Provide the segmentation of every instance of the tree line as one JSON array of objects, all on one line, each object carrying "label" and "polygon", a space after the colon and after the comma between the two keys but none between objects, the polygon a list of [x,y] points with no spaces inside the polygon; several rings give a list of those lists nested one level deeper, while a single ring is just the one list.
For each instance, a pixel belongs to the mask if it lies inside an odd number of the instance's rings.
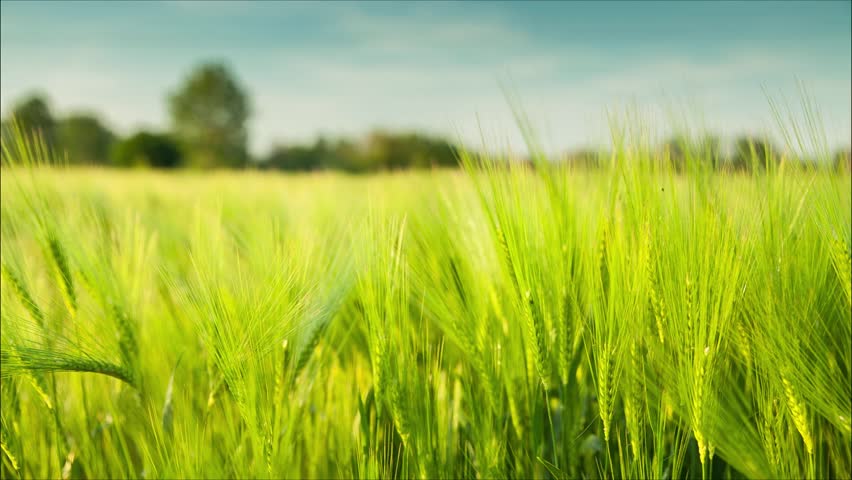
[{"label": "tree line", "polygon": [[[170,125],[167,131],[140,130],[125,137],[118,136],[93,113],[75,113],[56,119],[45,96],[32,95],[17,102],[12,108],[10,117],[0,124],[0,138],[9,139],[13,120],[22,131],[38,133],[50,150],[61,153],[68,163],[122,167],[189,168],[255,168],[294,171],[334,169],[352,172],[457,166],[457,157],[453,145],[445,139],[417,133],[376,131],[359,140],[318,138],[312,145],[276,145],[262,158],[251,158],[247,148],[248,133],[247,122],[252,112],[248,95],[230,70],[222,63],[205,63],[192,70],[176,91],[167,96]],[[766,138],[742,136],[734,140],[732,148],[724,150],[719,138],[709,136],[694,141],[676,136],[661,144],[657,153],[682,171],[690,161],[706,162],[719,169],[749,170],[780,161],[780,151]],[[583,168],[597,168],[609,157],[605,152],[574,151],[561,159]],[[837,167],[850,170],[850,150],[836,152],[833,161]]]},{"label": "tree line", "polygon": [[[651,151],[654,162],[669,164],[676,172],[684,172],[692,166],[712,170],[750,172],[778,166],[785,159],[790,160],[783,150],[766,137],[747,135],[742,135],[725,144],[718,136],[706,135],[691,138],[683,135],[674,135]],[[591,150],[580,150],[563,155],[561,161],[582,168],[600,168],[611,160],[611,153]],[[830,165],[839,171],[852,172],[852,155],[848,149],[838,149],[830,159]],[[825,159],[809,158],[797,158],[789,165],[802,169],[813,169],[825,165]],[[642,155],[650,152],[638,152]]]},{"label": "tree line", "polygon": [[99,165],[120,167],[189,168],[242,168],[252,166],[257,168],[302,171],[337,169],[355,172],[457,165],[456,155],[451,143],[443,139],[418,133],[376,131],[359,140],[320,138],[311,145],[276,145],[262,158],[250,158],[247,146],[248,133],[247,124],[251,111],[248,95],[225,65],[217,63],[209,63],[200,66],[191,72],[178,89],[166,97],[171,123],[167,131],[137,131],[123,138],[110,129],[96,114],[87,112],[75,113],[56,119],[47,100],[43,95],[31,95],[19,101],[12,107],[10,117],[3,121],[0,134],[5,139],[10,137],[14,121],[22,132],[37,132],[47,147],[71,164]]}]

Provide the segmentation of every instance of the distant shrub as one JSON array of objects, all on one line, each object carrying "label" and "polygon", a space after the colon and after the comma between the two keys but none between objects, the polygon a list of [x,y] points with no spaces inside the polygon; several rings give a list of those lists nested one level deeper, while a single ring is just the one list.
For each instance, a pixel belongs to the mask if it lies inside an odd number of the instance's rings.
[{"label": "distant shrub", "polygon": [[729,162],[729,166],[735,170],[750,171],[755,169],[760,170],[764,169],[769,165],[778,163],[779,159],[777,155],[777,151],[768,139],[746,136],[741,136],[735,140],[733,154]]},{"label": "distant shrub", "polygon": [[839,172],[843,172],[848,173],[852,172],[852,151],[848,150],[841,150],[836,153],[834,157],[834,165],[835,169]]},{"label": "distant shrub", "polygon": [[375,166],[382,169],[423,168],[434,166],[455,166],[457,163],[452,146],[444,140],[413,133],[405,134],[396,134],[380,131],[376,131],[368,137],[365,147],[365,154]]},{"label": "distant shrub", "polygon": [[288,171],[307,171],[320,169],[323,152],[318,147],[319,143],[312,146],[275,146],[270,153],[262,162],[264,168],[276,169]]},{"label": "distant shrub", "polygon": [[311,146],[296,145],[275,147],[261,164],[266,168],[294,171],[306,171],[320,169],[338,169],[351,172],[364,172],[380,170],[394,170],[410,168],[447,167],[457,165],[456,155],[453,146],[445,140],[414,133],[394,133],[375,131],[362,141],[354,142],[345,139],[331,141],[321,138]]},{"label": "distant shrub", "polygon": [[683,135],[675,135],[664,142],[660,153],[665,161],[677,172],[683,172],[687,170],[688,165],[699,166],[714,169],[719,167],[722,159],[721,148],[721,142],[719,138],[711,135],[696,137],[690,137]]},{"label": "distant shrub", "polygon": [[110,163],[110,150],[115,140],[114,134],[106,127],[100,121],[96,116],[87,114],[77,114],[60,120],[57,126],[57,132],[58,146],[67,153],[67,157],[70,163],[105,164]]},{"label": "distant shrub", "polygon": [[128,167],[144,166],[158,168],[173,168],[182,165],[182,155],[178,145],[170,136],[142,131],[116,144],[112,151],[112,163],[117,166]]},{"label": "distant shrub", "polygon": [[585,149],[567,153],[563,157],[563,161],[575,168],[588,169],[596,169],[601,167],[603,155],[599,152],[589,149]]}]

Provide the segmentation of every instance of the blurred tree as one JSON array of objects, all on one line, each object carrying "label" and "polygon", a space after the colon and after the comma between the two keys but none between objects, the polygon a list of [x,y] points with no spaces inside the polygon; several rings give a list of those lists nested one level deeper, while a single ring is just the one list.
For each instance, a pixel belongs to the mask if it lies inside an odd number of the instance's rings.
[{"label": "blurred tree", "polygon": [[6,154],[6,150],[12,148],[11,143],[13,139],[11,123],[5,120],[0,120],[0,165],[7,165],[8,161]]},{"label": "blurred tree", "polygon": [[[11,121],[4,119],[0,119],[0,141],[5,142],[12,139],[12,133],[13,129],[12,128]],[[0,156],[2,153],[2,149],[0,149]]]},{"label": "blurred tree", "polygon": [[447,141],[413,133],[395,134],[382,131],[375,131],[367,138],[365,155],[369,158],[372,167],[380,169],[423,168],[434,166],[454,166],[457,162],[453,148]]},{"label": "blurred tree", "polygon": [[690,138],[684,135],[675,135],[664,142],[663,149],[668,156],[669,161],[676,171],[681,172],[685,170],[688,162],[697,165],[714,169],[718,168],[721,163],[721,142],[719,138],[713,135],[706,134],[694,138]]},{"label": "blurred tree", "polygon": [[115,144],[111,152],[112,162],[115,166],[132,167],[145,166],[159,168],[171,168],[180,166],[182,160],[181,151],[178,144],[171,137],[167,135],[141,131],[126,139]]},{"label": "blurred tree", "polygon": [[189,164],[198,167],[239,167],[245,165],[248,157],[246,148],[247,138],[246,122],[250,113],[249,101],[244,91],[224,64],[210,63],[201,66],[192,71],[181,87],[169,97],[169,107],[172,119],[174,134],[184,149]]},{"label": "blurred tree", "polygon": [[24,132],[29,133],[37,132],[43,139],[46,145],[50,148],[55,147],[56,137],[56,124],[47,100],[43,95],[35,94],[27,97],[21,100],[12,107],[12,117],[18,124]]},{"label": "blurred tree", "polygon": [[852,151],[847,149],[837,151],[834,157],[834,167],[836,171],[848,173],[852,172]]},{"label": "blurred tree", "polygon": [[424,154],[423,161],[423,166],[453,167],[458,166],[458,159],[455,147],[445,140],[438,138],[422,136],[416,137],[423,150]]},{"label": "blurred tree", "polygon": [[64,118],[59,122],[57,130],[57,145],[66,152],[70,163],[108,164],[110,160],[110,149],[115,140],[114,134],[103,125],[95,115],[85,114],[77,114]]},{"label": "blurred tree", "polygon": [[322,162],[323,168],[339,169],[350,172],[364,172],[377,169],[376,163],[365,154],[365,149],[362,144],[359,144],[350,140],[339,140],[335,143],[323,141],[322,138],[324,155]]},{"label": "blurred tree", "polygon": [[676,171],[681,172],[685,170],[688,145],[688,141],[686,137],[682,135],[674,135],[664,142],[663,149],[665,157],[663,158],[667,158],[671,165]]},{"label": "blurred tree", "polygon": [[454,148],[447,141],[418,134],[397,134],[380,131],[375,131],[359,144],[346,140],[338,140],[334,142],[321,138],[312,146],[276,146],[261,164],[266,168],[290,170],[339,169],[351,172],[364,172],[385,169],[426,168],[433,166],[455,166],[457,162]]},{"label": "blurred tree", "polygon": [[591,149],[582,149],[570,152],[565,155],[564,160],[570,166],[583,169],[592,169],[599,168],[602,163],[602,159],[603,155],[599,152]]},{"label": "blurred tree", "polygon": [[316,168],[323,169],[331,169],[342,168],[339,164],[339,158],[357,154],[356,150],[351,148],[347,150],[349,143],[345,140],[332,141],[320,136],[313,147],[313,152],[317,157],[316,164]]},{"label": "blurred tree", "polygon": [[698,139],[696,147],[696,155],[701,163],[715,169],[719,169],[723,162],[722,142],[718,136],[707,134]]},{"label": "blurred tree", "polygon": [[736,170],[747,171],[751,171],[755,169],[764,169],[769,165],[777,163],[779,159],[776,155],[776,150],[768,139],[750,136],[740,136],[735,140],[733,154],[729,161],[729,166]]},{"label": "blurred tree", "polygon": [[264,159],[262,164],[266,168],[270,168],[291,171],[308,171],[320,168],[321,155],[316,145],[312,147],[304,146],[278,146],[274,147],[268,156]]}]

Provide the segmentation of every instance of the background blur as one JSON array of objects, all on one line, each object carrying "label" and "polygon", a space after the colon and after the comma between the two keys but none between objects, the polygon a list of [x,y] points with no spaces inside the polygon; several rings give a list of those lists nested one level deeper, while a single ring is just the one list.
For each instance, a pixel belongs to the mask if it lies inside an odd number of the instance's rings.
[{"label": "background blur", "polygon": [[3,2],[0,6],[0,104],[6,133],[13,115],[24,129],[38,129],[55,150],[66,152],[69,162],[127,166],[259,167],[304,170],[334,168],[357,171],[456,164],[450,142],[481,149],[483,133],[489,147],[526,151],[505,92],[517,95],[548,153],[575,157],[607,145],[607,112],[635,105],[665,140],[676,133],[666,125],[683,126],[685,116],[701,125],[732,157],[747,142],[779,145],[766,95],[796,103],[800,97],[799,81],[820,108],[828,147],[840,157],[850,144],[852,29],[849,1],[832,2],[755,2],[455,3],[300,3],[150,2],[128,3],[74,2]]}]

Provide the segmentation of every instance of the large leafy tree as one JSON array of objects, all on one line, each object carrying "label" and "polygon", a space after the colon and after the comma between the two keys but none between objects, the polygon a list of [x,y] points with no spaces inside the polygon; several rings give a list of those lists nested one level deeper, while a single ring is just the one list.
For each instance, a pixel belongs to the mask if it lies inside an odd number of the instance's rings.
[{"label": "large leafy tree", "polygon": [[67,157],[71,163],[109,164],[110,149],[115,140],[115,136],[109,129],[104,126],[96,116],[88,114],[74,114],[63,119],[58,123],[57,136],[59,146],[67,153]]},{"label": "large leafy tree", "polygon": [[246,122],[250,114],[249,101],[246,94],[227,67],[218,63],[208,63],[200,66],[191,72],[180,88],[169,97],[169,105],[174,135],[184,148],[189,165],[200,167],[236,167],[245,165],[247,158],[246,144],[247,140]]}]

